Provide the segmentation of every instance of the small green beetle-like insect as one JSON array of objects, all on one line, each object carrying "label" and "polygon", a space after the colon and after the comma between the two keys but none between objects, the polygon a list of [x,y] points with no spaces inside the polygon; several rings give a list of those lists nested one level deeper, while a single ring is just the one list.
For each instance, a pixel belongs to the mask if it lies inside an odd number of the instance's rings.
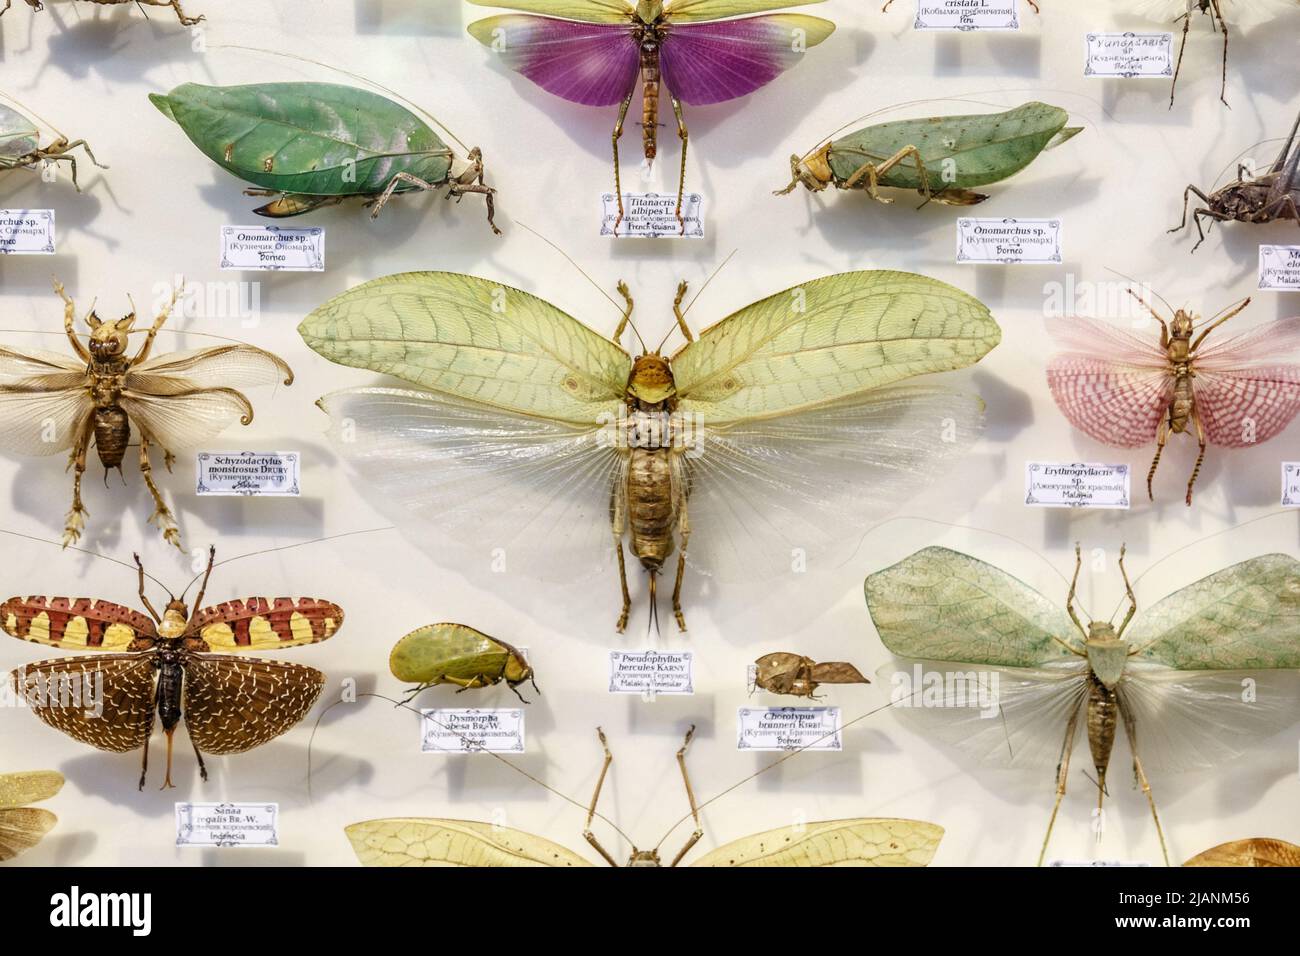
[{"label": "small green beetle-like insect", "polygon": [[245,190],[245,195],[277,197],[253,212],[271,218],[293,217],[352,198],[366,199],[374,219],[394,194],[446,187],[448,199],[474,193],[485,197],[489,226],[500,235],[494,223],[494,189],[485,184],[481,151],[475,146],[462,158],[422,119],[397,102],[368,90],[343,85],[311,82],[292,82],[220,87],[186,83],[165,94],[150,94],[151,103],[176,123],[210,160],[254,187]]},{"label": "small green beetle-like insect", "polygon": [[862,189],[880,203],[893,202],[878,193],[879,186],[917,191],[928,200],[954,205],[976,205],[989,197],[972,189],[1004,180],[1024,169],[1044,151],[1067,141],[1083,128],[1066,126],[1070,116],[1064,109],[1033,101],[1002,113],[952,116],[890,122],[866,127],[821,145],[802,157],[791,155],[792,182],[776,195],[788,194],[799,184],[816,193],[832,185],[839,189]]},{"label": "small green beetle-like insect", "polygon": [[440,623],[422,627],[406,635],[397,642],[390,655],[390,671],[400,681],[417,683],[407,696],[407,702],[427,688],[440,684],[458,684],[458,692],[494,685],[504,681],[522,702],[528,703],[516,688],[527,680],[538,691],[533,670],[520,650],[505,642],[465,625],[454,623]]}]

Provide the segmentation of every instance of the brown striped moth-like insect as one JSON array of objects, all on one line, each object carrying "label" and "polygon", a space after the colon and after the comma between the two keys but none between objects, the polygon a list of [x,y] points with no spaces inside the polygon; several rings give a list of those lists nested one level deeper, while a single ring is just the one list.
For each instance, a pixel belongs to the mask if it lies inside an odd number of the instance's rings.
[{"label": "brown striped moth-like insect", "polygon": [[253,597],[202,607],[216,549],[211,548],[193,609],[172,594],[160,616],[145,593],[145,572],[138,555],[139,597],[149,615],[107,601],[84,598],[13,597],[0,605],[0,627],[11,636],[52,646],[109,653],[42,661],[16,669],[9,675],[14,689],[41,720],[77,740],[105,751],[124,753],[139,749],[143,752],[139,787],[143,789],[148,767],[148,745],[156,715],[167,737],[167,768],[163,789],[171,787],[172,735],[183,718],[203,777],[207,778],[202,753],[225,755],[248,751],[288,731],[308,713],[324,685],[325,674],[309,666],[264,659],[245,659],[213,651],[257,651],[319,642],[333,635],[343,623],[343,610],[333,603],[313,598]]}]

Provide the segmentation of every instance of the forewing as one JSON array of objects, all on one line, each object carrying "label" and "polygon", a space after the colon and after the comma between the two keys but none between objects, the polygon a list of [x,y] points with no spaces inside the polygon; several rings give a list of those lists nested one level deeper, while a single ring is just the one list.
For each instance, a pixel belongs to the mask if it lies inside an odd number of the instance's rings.
[{"label": "forewing", "polygon": [[671,359],[679,396],[712,427],[745,419],[771,417],[847,399],[915,375],[957,369],[974,363],[1000,342],[1001,331],[984,304],[948,284],[919,275],[888,271],[843,273],[811,281],[749,305],[701,333]]},{"label": "forewing", "polygon": [[687,104],[704,105],[722,102],[748,94],[763,86],[800,61],[808,49],[825,40],[836,29],[832,21],[796,14],[778,14],[713,22],[672,24],[661,48],[660,59],[663,80],[669,93]]},{"label": "forewing", "polygon": [[266,743],[294,727],[310,710],[325,683],[325,675],[314,668],[295,663],[212,654],[190,654],[186,656],[183,666],[185,675],[182,707],[187,731],[200,752],[221,755],[241,753]]},{"label": "forewing", "polygon": [[1198,368],[1192,380],[1197,415],[1211,444],[1229,447],[1247,447],[1273,438],[1286,428],[1300,410],[1300,365],[1277,365],[1229,371],[1208,372]]},{"label": "forewing", "polygon": [[148,739],[154,720],[154,670],[151,654],[113,654],[54,659],[27,664],[10,673],[11,684],[33,712],[44,722],[79,741],[101,750],[123,753],[139,749]]},{"label": "forewing", "polygon": [[1136,447],[1151,443],[1155,438],[1159,424],[1173,399],[1175,378],[1168,370],[1121,365],[1110,359],[1075,353],[1063,353],[1050,360],[1047,370],[1048,385],[1058,406],[1071,424],[1095,440],[1111,446]]},{"label": "forewing", "polygon": [[85,598],[31,596],[10,598],[0,605],[0,628],[13,637],[56,647],[121,652],[137,641],[151,641],[157,635],[153,619],[126,607],[107,601]]},{"label": "forewing", "polygon": [[0,862],[9,860],[26,850],[36,845],[57,823],[57,816],[48,810],[32,808],[19,808],[15,809],[0,809]]},{"label": "forewing", "polygon": [[1286,554],[1267,554],[1227,567],[1171,594],[1138,615],[1124,636],[1138,651],[1138,658],[1183,670],[1214,670],[1300,668],[1300,561]]},{"label": "forewing", "polygon": [[124,392],[118,401],[132,421],[153,442],[168,450],[201,446],[237,422],[251,424],[254,409],[248,399],[236,390],[209,389],[194,391],[188,394],[168,396]]},{"label": "forewing", "polygon": [[272,598],[252,597],[203,608],[197,614],[198,635],[215,651],[264,650],[295,646],[323,641],[333,635],[343,623],[343,611],[338,605],[320,599],[283,597]]},{"label": "forewing", "polygon": [[187,393],[195,388],[242,388],[277,384],[292,385],[294,375],[286,362],[274,354],[254,346],[241,343],[231,344],[162,354],[133,367],[126,377],[126,387],[136,392],[167,396]]},{"label": "forewing", "polygon": [[83,363],[71,356],[46,350],[25,350],[0,345],[0,449],[26,455],[43,456],[66,450],[71,447],[94,404],[86,388],[86,371]]},{"label": "forewing", "polygon": [[51,798],[59,792],[65,781],[63,775],[55,771],[25,771],[0,774],[0,810],[19,807]]},{"label": "forewing", "polygon": [[488,406],[591,427],[623,397],[632,361],[625,351],[550,304],[528,293],[475,277],[443,272],[404,273],[366,282],[338,296],[313,311],[298,328],[308,346],[333,362],[388,374],[455,397]]},{"label": "forewing", "polygon": [[589,23],[535,16],[510,14],[490,17],[471,23],[468,28],[471,35],[498,54],[507,67],[520,73],[549,92],[575,103],[594,106],[618,104],[633,92],[638,77],[640,61],[639,49],[628,23]]},{"label": "forewing", "polygon": [[1220,339],[1211,338],[1196,351],[1194,365],[1197,371],[1229,371],[1252,365],[1273,365],[1280,355],[1293,354],[1300,350],[1300,316],[1266,323],[1243,333]]},{"label": "forewing", "polygon": [[589,862],[566,848],[540,837],[507,827],[471,821],[441,819],[389,818],[356,823],[344,828],[360,862],[366,866],[396,867],[401,866],[523,867],[552,866],[556,867],[591,866]]},{"label": "forewing", "polygon": [[0,103],[0,162],[6,159],[11,160],[37,149],[39,131],[33,122],[25,116],[7,105]]},{"label": "forewing", "polygon": [[668,0],[665,12],[670,21],[683,22],[716,20],[776,9],[821,3],[826,0]]},{"label": "forewing", "polygon": [[634,14],[634,7],[623,0],[506,0],[502,3],[495,0],[468,0],[474,5],[505,8],[572,20],[595,23],[627,23]]},{"label": "forewing", "polygon": [[727,843],[700,858],[691,866],[764,866],[787,867],[874,866],[927,866],[932,859],[944,832],[938,825],[920,821],[882,818],[859,818],[833,821],[822,821],[770,830]]}]

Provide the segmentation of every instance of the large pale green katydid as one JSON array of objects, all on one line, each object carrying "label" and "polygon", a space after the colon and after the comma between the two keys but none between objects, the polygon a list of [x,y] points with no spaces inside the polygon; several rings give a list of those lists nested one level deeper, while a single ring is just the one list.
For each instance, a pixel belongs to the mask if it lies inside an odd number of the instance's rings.
[{"label": "large pale green katydid", "polygon": [[950,285],[908,272],[850,272],[809,281],[743,308],[694,337],[680,308],[687,284],[679,284],[674,312],[686,344],[670,357],[646,348],[636,360],[618,343],[633,311],[630,292],[620,283],[627,310],[609,339],[531,294],[473,276],[433,272],[399,274],[364,283],[319,306],[298,327],[307,345],[333,362],[390,374],[420,389],[356,388],[322,398],[339,451],[391,502],[405,504],[437,531],[418,538],[434,550],[441,536],[463,540],[483,554],[493,549],[538,574],[561,567],[567,580],[599,567],[612,549],[618,562],[622,605],[617,627],[623,630],[631,603],[625,568],[624,541],[647,574],[652,615],[657,578],[677,552],[673,608],[683,630],[681,591],[686,561],[708,574],[751,580],[792,571],[792,562],[814,561],[869,520],[891,511],[976,440],[983,416],[980,398],[930,386],[902,387],[902,379],[973,365],[1000,341],[1000,328],[982,303]]}]

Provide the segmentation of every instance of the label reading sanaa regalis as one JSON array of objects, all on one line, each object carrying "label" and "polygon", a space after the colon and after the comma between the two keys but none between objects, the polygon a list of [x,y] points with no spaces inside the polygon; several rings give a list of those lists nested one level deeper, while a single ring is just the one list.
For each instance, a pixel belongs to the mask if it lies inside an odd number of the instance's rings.
[{"label": "label reading sanaa regalis", "polygon": [[693,652],[648,650],[634,651],[610,650],[609,694],[644,694],[693,695]]},{"label": "label reading sanaa regalis", "polygon": [[913,26],[914,30],[949,31],[971,31],[984,30],[1003,31],[1020,29],[1018,10],[1019,0],[917,0],[917,11]]},{"label": "label reading sanaa regalis", "polygon": [[421,751],[427,753],[523,753],[525,749],[525,717],[522,709],[473,709],[442,708],[421,710]]},{"label": "label reading sanaa regalis", "polygon": [[176,846],[226,847],[245,846],[257,847],[278,846],[278,803],[175,803],[177,836]]},{"label": "label reading sanaa regalis", "polygon": [[1099,78],[1169,78],[1173,75],[1172,33],[1126,33],[1087,33],[1085,76]]},{"label": "label reading sanaa regalis", "polygon": [[1300,291],[1300,246],[1292,245],[1259,245],[1259,290],[1264,291]]},{"label": "label reading sanaa regalis", "polygon": [[324,255],[325,227],[303,227],[295,228],[267,225],[223,225],[220,229],[220,269],[227,271],[325,271]]},{"label": "label reading sanaa regalis", "polygon": [[1062,259],[1061,221],[1057,219],[1024,219],[958,218],[957,223],[957,252],[956,261],[960,264],[1024,264],[1031,265],[1060,264]]},{"label": "label reading sanaa regalis", "polygon": [[623,214],[620,222],[615,194],[611,192],[601,195],[602,213],[600,232],[601,237],[624,238],[677,238],[704,239],[703,198],[700,193],[688,193],[683,196],[680,222],[676,216],[677,194],[641,193],[623,193]]},{"label": "label reading sanaa regalis", "polygon": [[766,708],[740,707],[737,718],[737,750],[784,751],[802,750],[839,751],[843,750],[840,707],[778,707]]},{"label": "label reading sanaa regalis", "polygon": [[1130,470],[1128,464],[1075,463],[1026,462],[1026,506],[1047,507],[1126,509],[1130,507]]},{"label": "label reading sanaa regalis", "polygon": [[55,251],[55,211],[48,209],[22,210],[17,209],[0,209],[0,254],[44,254],[53,255]]},{"label": "label reading sanaa regalis", "polygon": [[300,496],[300,452],[245,452],[200,452],[196,454],[196,493],[201,496]]}]

